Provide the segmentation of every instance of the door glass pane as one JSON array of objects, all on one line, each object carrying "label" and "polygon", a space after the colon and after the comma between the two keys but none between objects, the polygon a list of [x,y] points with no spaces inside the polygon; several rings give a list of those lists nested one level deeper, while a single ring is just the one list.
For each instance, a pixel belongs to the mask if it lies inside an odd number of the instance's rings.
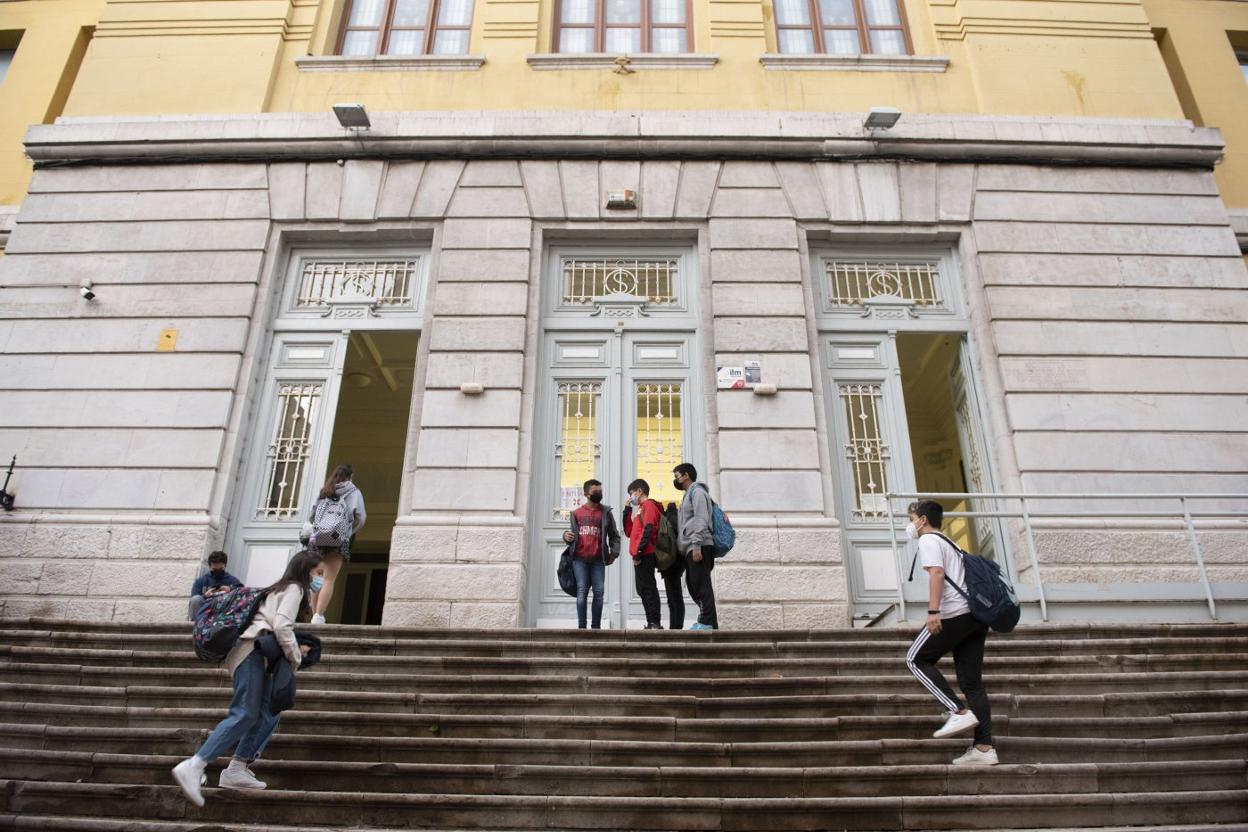
[{"label": "door glass pane", "polygon": [[854,9],[853,0],[820,0],[820,8],[824,26],[855,26],[857,22]]},{"label": "door glass pane", "polygon": [[608,28],[606,32],[606,40],[605,51],[610,54],[634,52],[640,52],[641,46],[640,29],[632,28]]},{"label": "door glass pane", "polygon": [[557,387],[557,409],[559,421],[559,434],[555,450],[557,465],[559,472],[559,503],[554,512],[554,520],[565,520],[569,513],[584,502],[583,482],[596,476],[600,452],[598,416],[601,388],[600,382],[562,382]]},{"label": "door glass pane", "polygon": [[678,383],[643,383],[636,386],[636,476],[647,481],[651,490],[651,497],[665,504],[670,501],[678,501],[680,496],[671,483],[671,470],[683,461],[682,418],[682,385]]},{"label": "door glass pane", "polygon": [[353,0],[349,22],[349,27],[364,26],[380,26],[382,14],[385,5],[384,0]]},{"label": "door glass pane", "polygon": [[877,383],[839,384],[839,392],[845,420],[847,441],[845,451],[852,477],[855,496],[853,512],[855,519],[871,519],[883,517],[886,513],[886,501],[884,495],[888,492],[887,467],[890,450],[883,436],[880,416],[883,398],[881,385]]},{"label": "door glass pane", "polygon": [[594,48],[594,30],[586,28],[565,28],[561,30],[559,52],[564,53],[582,54],[592,52]]},{"label": "door glass pane", "polygon": [[825,30],[825,45],[827,54],[860,54],[859,36],[857,30]]},{"label": "door glass pane", "polygon": [[867,20],[870,25],[879,26],[901,26],[896,0],[864,0]]},{"label": "door glass pane", "polygon": [[686,30],[681,28],[661,28],[652,30],[651,49],[652,53],[677,54],[686,52]]},{"label": "door glass pane", "polygon": [[659,24],[685,24],[686,10],[686,0],[651,0],[651,11],[652,23]]},{"label": "door glass pane", "polygon": [[342,50],[342,56],[372,56],[377,53],[378,31],[355,31],[347,33],[344,39]]},{"label": "door glass pane", "polygon": [[323,385],[319,383],[293,384],[287,383],[279,385],[277,397],[277,419],[272,440],[266,452],[264,483],[256,516],[261,519],[290,519],[298,513],[301,487],[310,452],[314,426],[317,418]]},{"label": "door glass pane", "polygon": [[906,54],[906,47],[903,33],[898,30],[872,30],[870,33],[871,49],[873,53],[879,54],[902,55]]},{"label": "door glass pane", "polygon": [[795,29],[783,29],[778,31],[778,36],[780,52],[786,54],[809,54],[814,52],[813,32],[809,30]]},{"label": "door glass pane", "polygon": [[429,0],[396,0],[395,8],[392,25],[399,27],[424,27],[427,22],[429,7]]},{"label": "door glass pane", "polygon": [[421,53],[425,33],[423,29],[418,30],[396,30],[391,32],[387,49],[387,55],[416,55]]},{"label": "door glass pane", "polygon": [[466,30],[450,30],[448,31],[440,31],[435,35],[434,54],[467,54],[470,33]]},{"label": "door glass pane", "polygon": [[471,24],[473,5],[472,0],[441,0],[439,11],[439,23],[448,26],[467,26]]}]

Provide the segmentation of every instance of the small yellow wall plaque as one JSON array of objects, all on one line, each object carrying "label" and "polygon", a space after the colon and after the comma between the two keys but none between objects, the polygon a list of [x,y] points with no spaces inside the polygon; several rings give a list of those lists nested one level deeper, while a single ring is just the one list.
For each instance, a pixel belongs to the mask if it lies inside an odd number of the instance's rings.
[{"label": "small yellow wall plaque", "polygon": [[159,335],[156,350],[161,352],[174,351],[176,347],[179,331],[178,329],[162,329]]}]

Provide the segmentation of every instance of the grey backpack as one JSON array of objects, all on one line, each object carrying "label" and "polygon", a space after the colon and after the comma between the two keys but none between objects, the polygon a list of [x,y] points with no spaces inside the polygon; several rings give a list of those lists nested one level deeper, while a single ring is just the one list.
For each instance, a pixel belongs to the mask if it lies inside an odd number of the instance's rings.
[{"label": "grey backpack", "polygon": [[315,507],[309,544],[314,546],[328,548],[339,548],[350,540],[353,528],[353,520],[344,500],[333,498],[326,498],[318,501]]}]

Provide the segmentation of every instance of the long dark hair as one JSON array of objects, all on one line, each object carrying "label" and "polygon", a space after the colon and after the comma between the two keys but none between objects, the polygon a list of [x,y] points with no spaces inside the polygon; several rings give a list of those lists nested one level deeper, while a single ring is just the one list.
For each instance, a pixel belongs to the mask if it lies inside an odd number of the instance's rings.
[{"label": "long dark hair", "polygon": [[300,608],[300,616],[311,611],[309,602],[311,571],[322,563],[323,559],[322,555],[317,552],[309,551],[305,549],[295,554],[289,562],[284,573],[280,579],[265,589],[265,593],[269,594],[280,591],[291,585],[298,585],[302,591],[302,598]]},{"label": "long dark hair", "polygon": [[327,478],[325,483],[318,496],[318,499],[330,499],[336,496],[335,486],[340,483],[350,481],[353,476],[353,467],[348,464],[338,464]]}]

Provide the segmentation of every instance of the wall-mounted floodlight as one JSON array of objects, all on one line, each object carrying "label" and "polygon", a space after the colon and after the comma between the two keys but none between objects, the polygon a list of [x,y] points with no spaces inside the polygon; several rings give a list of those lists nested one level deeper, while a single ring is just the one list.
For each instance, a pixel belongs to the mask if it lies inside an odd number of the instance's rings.
[{"label": "wall-mounted floodlight", "polygon": [[362,104],[347,103],[333,105],[333,110],[340,124],[344,128],[358,130],[365,130],[371,127],[371,123],[365,108]]},{"label": "wall-mounted floodlight", "polygon": [[872,107],[863,123],[864,128],[871,129],[887,129],[893,127],[900,118],[902,114],[899,109],[891,107]]}]

